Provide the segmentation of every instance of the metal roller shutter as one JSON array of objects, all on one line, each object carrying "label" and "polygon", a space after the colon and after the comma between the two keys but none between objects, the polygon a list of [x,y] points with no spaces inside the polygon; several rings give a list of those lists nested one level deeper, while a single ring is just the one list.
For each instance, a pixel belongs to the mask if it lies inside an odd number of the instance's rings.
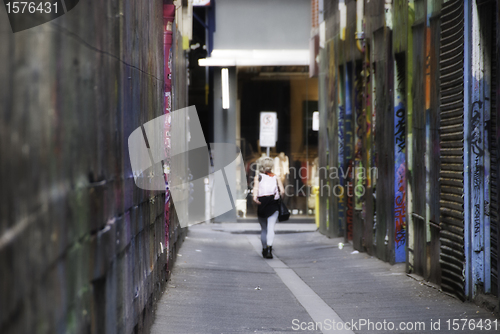
[{"label": "metal roller shutter", "polygon": [[440,230],[440,262],[442,275],[441,280],[441,286],[444,291],[457,295],[460,299],[465,300],[463,271],[465,259],[464,248],[464,221],[463,204],[464,178],[463,174],[464,168],[463,146],[464,140],[464,93],[463,89],[464,45],[464,2],[460,0],[445,2],[442,9],[441,24],[440,71],[441,95],[440,100],[440,141],[441,149],[440,158],[441,162],[440,179]]}]

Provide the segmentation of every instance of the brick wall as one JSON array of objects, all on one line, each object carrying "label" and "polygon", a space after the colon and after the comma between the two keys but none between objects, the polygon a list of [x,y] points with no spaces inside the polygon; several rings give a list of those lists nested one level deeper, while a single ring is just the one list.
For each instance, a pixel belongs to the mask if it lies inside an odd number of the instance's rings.
[{"label": "brick wall", "polygon": [[0,333],[138,333],[147,331],[155,301],[161,292],[166,276],[166,252],[162,253],[160,243],[165,243],[165,195],[141,190],[134,185],[128,154],[127,137],[139,125],[162,114],[163,88],[162,1],[111,0],[107,1],[82,1],[68,14],[46,24],[15,34],[10,30],[5,10],[0,11]]}]

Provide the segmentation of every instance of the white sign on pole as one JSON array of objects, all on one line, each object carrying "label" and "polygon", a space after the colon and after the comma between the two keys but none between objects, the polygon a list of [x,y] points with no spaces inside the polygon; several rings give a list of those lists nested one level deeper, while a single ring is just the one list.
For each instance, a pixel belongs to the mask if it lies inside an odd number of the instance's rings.
[{"label": "white sign on pole", "polygon": [[260,134],[259,139],[261,147],[275,147],[277,139],[277,112],[260,112]]}]

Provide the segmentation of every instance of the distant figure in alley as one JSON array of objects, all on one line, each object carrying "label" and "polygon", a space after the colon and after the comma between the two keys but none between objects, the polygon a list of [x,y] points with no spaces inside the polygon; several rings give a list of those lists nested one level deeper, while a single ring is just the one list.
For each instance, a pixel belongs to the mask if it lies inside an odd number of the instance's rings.
[{"label": "distant figure in alley", "polygon": [[259,222],[261,226],[261,239],[263,248],[262,253],[262,257],[271,259],[273,258],[272,251],[272,246],[275,234],[274,231],[275,225],[278,218],[279,210],[279,198],[284,196],[285,192],[281,180],[272,173],[272,169],[274,165],[274,160],[268,157],[266,157],[261,159],[259,166],[259,174],[255,176],[254,180],[253,197],[254,202],[258,204],[258,208],[257,213]]}]

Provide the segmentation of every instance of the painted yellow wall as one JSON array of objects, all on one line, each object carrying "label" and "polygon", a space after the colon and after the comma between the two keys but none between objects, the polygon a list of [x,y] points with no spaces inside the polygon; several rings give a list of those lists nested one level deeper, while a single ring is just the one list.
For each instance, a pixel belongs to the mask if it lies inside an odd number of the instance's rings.
[{"label": "painted yellow wall", "polygon": [[291,132],[291,145],[292,157],[298,154],[302,154],[305,150],[303,143],[303,117],[302,110],[304,101],[318,101],[318,82],[317,78],[310,78],[312,79],[304,78],[305,79],[290,79],[290,108],[291,118],[290,122]]}]

